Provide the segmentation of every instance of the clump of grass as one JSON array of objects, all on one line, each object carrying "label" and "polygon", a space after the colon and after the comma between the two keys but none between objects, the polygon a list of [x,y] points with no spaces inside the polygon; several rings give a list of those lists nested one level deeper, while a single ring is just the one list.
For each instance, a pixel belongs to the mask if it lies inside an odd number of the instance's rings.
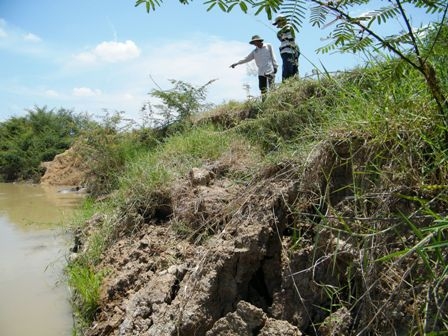
[{"label": "clump of grass", "polygon": [[185,177],[188,172],[194,167],[198,167],[216,160],[232,149],[232,144],[244,142],[243,137],[237,136],[231,132],[226,132],[209,125],[203,125],[191,129],[183,133],[176,134],[170,137],[154,151],[148,152],[143,152],[127,166],[126,173],[121,176],[121,186],[120,190],[129,197],[129,194],[136,194],[144,195],[145,191],[150,192],[162,186],[168,186],[175,178]]},{"label": "clump of grass", "polygon": [[200,165],[207,160],[212,161],[224,153],[228,147],[231,141],[231,136],[209,126],[205,125],[200,127],[191,128],[187,131],[175,134],[169,137],[159,146],[153,151],[141,151],[127,166],[124,174],[121,175],[120,189],[132,189],[136,181],[141,181],[150,188],[169,183],[173,178],[184,174],[193,167]]},{"label": "clump of grass", "polygon": [[[110,202],[97,202],[91,197],[87,197],[84,201],[81,208],[74,217],[71,225],[77,236],[76,241],[79,246],[76,246],[77,250],[69,260],[65,270],[65,275],[72,293],[71,300],[75,317],[75,322],[73,331],[73,335],[82,335],[84,330],[91,322],[94,318],[100,303],[100,290],[105,271],[96,268],[107,245],[109,237],[110,227],[110,223],[103,217],[96,223],[92,223],[91,219],[101,213],[111,213],[112,206]],[[86,228],[88,232],[88,236],[82,233]]]},{"label": "clump of grass", "polygon": [[69,280],[69,285],[73,290],[72,301],[76,318],[78,324],[75,328],[74,332],[76,333],[86,327],[94,318],[99,306],[100,292],[101,283],[104,276],[102,272],[95,272],[92,268],[87,265],[75,262],[71,264],[67,267],[67,271]]}]

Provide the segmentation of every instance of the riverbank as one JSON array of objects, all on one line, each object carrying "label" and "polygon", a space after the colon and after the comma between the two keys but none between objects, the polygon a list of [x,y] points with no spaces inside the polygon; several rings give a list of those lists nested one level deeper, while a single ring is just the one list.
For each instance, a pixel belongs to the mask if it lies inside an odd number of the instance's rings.
[{"label": "riverbank", "polygon": [[[75,252],[69,269],[72,275],[80,334],[91,336],[108,335],[226,336],[259,335],[382,335],[439,333],[446,329],[448,280],[446,273],[447,224],[446,220],[448,160],[441,164],[443,137],[439,134],[440,116],[437,109],[428,109],[428,99],[413,100],[415,110],[403,110],[393,102],[380,98],[391,88],[376,80],[378,71],[348,73],[327,81],[292,81],[272,92],[265,101],[223,105],[163,138],[150,148],[140,148],[113,179],[118,187],[109,196],[96,199],[89,217],[77,231]],[[397,90],[403,89],[402,83],[389,83]],[[411,93],[402,91],[405,100]]]}]

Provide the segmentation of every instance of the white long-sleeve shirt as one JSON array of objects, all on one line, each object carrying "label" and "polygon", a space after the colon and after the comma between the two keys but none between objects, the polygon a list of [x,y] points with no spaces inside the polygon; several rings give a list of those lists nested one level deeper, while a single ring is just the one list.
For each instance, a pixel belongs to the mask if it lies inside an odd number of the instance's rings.
[{"label": "white long-sleeve shirt", "polygon": [[258,75],[261,76],[269,75],[274,73],[274,68],[277,68],[278,66],[275,56],[273,52],[272,47],[269,43],[264,43],[261,48],[256,47],[248,56],[241,60],[235,64],[242,64],[247,63],[254,60],[258,68]]}]

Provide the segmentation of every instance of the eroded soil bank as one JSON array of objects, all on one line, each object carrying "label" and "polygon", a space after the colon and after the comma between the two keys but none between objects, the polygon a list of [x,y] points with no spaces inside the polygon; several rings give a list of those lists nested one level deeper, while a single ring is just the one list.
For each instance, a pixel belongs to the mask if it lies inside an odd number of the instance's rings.
[{"label": "eroded soil bank", "polygon": [[[427,266],[419,254],[412,251],[384,261],[378,260],[383,256],[403,249],[419,239],[395,214],[400,213],[411,214],[418,210],[414,203],[397,197],[395,192],[382,189],[381,181],[367,186],[368,195],[360,199],[353,189],[353,171],[362,171],[366,149],[353,150],[352,142],[350,160],[346,160],[349,148],[345,142],[328,141],[319,145],[304,163],[289,162],[263,169],[249,184],[231,182],[229,176],[241,167],[233,163],[220,161],[194,169],[169,189],[156,191],[147,204],[141,204],[134,213],[127,213],[115,230],[116,241],[103,255],[99,269],[108,269],[108,274],[102,286],[101,306],[85,335],[173,335],[227,335],[403,335],[424,333],[425,329],[440,332],[445,329],[447,306],[448,279],[437,280],[424,276]],[[77,235],[75,250],[82,254],[89,236],[105,221],[102,214],[96,214]],[[425,226],[425,219],[416,220],[413,225]],[[441,257],[446,259],[446,248]]]}]

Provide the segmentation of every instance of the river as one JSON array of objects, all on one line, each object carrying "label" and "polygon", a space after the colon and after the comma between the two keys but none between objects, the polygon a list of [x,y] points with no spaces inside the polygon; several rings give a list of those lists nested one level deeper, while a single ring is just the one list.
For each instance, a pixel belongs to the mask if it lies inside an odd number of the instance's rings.
[{"label": "river", "polygon": [[38,185],[24,184],[10,184],[0,183],[0,336],[71,336],[73,323],[69,291],[66,283],[63,278],[63,268],[66,263],[66,258],[71,242],[70,237],[63,228],[82,200],[82,195],[74,193],[60,193],[57,188]]}]

